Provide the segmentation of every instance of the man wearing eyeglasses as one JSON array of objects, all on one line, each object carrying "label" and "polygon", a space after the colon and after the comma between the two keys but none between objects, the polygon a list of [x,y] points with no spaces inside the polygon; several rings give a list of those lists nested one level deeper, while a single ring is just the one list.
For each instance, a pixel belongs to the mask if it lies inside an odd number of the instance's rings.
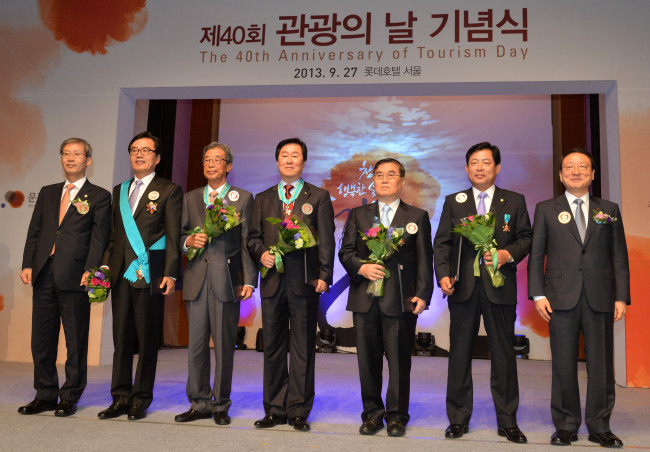
[{"label": "man wearing eyeglasses", "polygon": [[559,177],[566,189],[565,193],[556,198],[539,203],[535,210],[532,245],[528,268],[528,293],[541,317],[549,323],[552,371],[551,415],[556,429],[551,438],[552,445],[568,445],[578,440],[577,433],[582,421],[578,377],[579,334],[582,330],[586,350],[587,386],[585,420],[589,433],[588,439],[605,447],[621,447],[624,443],[611,431],[609,423],[615,400],[615,386],[613,356],[613,323],[624,318],[630,299],[630,281],[628,255],[622,219],[618,204],[589,195],[589,188],[595,176],[594,158],[584,149],[572,149],[563,155]]},{"label": "man wearing eyeglasses", "polygon": [[[404,436],[409,418],[411,352],[414,342],[417,316],[424,311],[430,302],[433,290],[433,264],[430,220],[426,211],[405,203],[400,198],[405,179],[405,169],[399,161],[387,157],[375,163],[373,176],[377,202],[355,208],[350,212],[339,253],[339,259],[350,278],[347,310],[352,311],[356,341],[363,408],[361,417],[363,422],[358,431],[363,435],[373,435],[383,428],[385,418],[388,436]],[[401,235],[396,252],[381,264],[367,262],[370,255],[367,242],[359,235],[381,224],[389,231]],[[382,400],[382,371],[384,353],[388,363],[389,375],[385,406]],[[369,283],[384,279],[383,295],[375,296],[368,293]],[[386,269],[391,273],[385,279]]]},{"label": "man wearing eyeglasses", "polygon": [[[434,263],[437,282],[448,301],[450,320],[450,343],[446,400],[446,409],[450,423],[445,432],[446,439],[457,439],[469,432],[469,422],[473,411],[472,352],[482,316],[487,335],[491,362],[490,386],[496,413],[497,434],[514,443],[527,443],[527,438],[518,427],[517,416],[519,397],[516,357],[514,351],[514,332],[516,316],[517,293],[516,266],[529,252],[532,232],[524,195],[498,187],[494,184],[501,167],[501,155],[498,147],[486,141],[471,146],[466,153],[466,171],[471,185],[469,189],[446,196],[434,242]],[[474,268],[477,252],[470,241],[452,232],[453,227],[469,216],[494,214],[497,265],[505,280],[501,287],[494,287],[485,266],[494,264],[489,252],[479,257],[485,263],[479,267],[480,275],[475,277]]]},{"label": "man wearing eyeglasses", "polygon": [[[230,397],[232,384],[233,364],[240,313],[240,301],[250,298],[257,283],[258,270],[245,245],[251,220],[253,197],[250,192],[229,184],[226,179],[233,166],[233,154],[229,146],[213,141],[204,148],[202,158],[203,172],[208,184],[185,194],[183,206],[181,246],[184,253],[203,249],[202,254],[187,261],[184,277],[183,297],[185,301],[189,328],[187,395],[191,405],[189,410],[175,417],[175,422],[188,422],[212,417],[217,425],[228,425],[231,421],[228,411],[232,403]],[[194,232],[196,226],[203,228],[207,210],[217,209],[220,205],[234,207],[240,224],[221,235],[210,239],[205,232]],[[214,344],[215,369],[212,388],[210,384],[210,340],[211,336]]]},{"label": "man wearing eyeglasses", "polygon": [[[275,156],[281,182],[255,196],[252,218],[247,245],[254,260],[270,270],[260,282],[264,354],[264,373],[263,396],[265,416],[254,424],[256,428],[270,428],[287,422],[299,431],[310,431],[310,425],[307,419],[313,406],[316,333],[319,297],[332,283],[335,246],[334,239],[334,214],[329,192],[306,182],[301,177],[307,158],[308,151],[305,143],[297,138],[289,138],[281,141],[276,147]],[[281,256],[284,264],[284,272],[279,272],[275,264],[276,257],[268,250],[278,242],[278,227],[265,220],[269,217],[285,219],[294,214],[299,216],[311,227],[319,238],[316,246],[291,252]],[[287,346],[290,326],[290,359],[287,363]]]},{"label": "man wearing eyeglasses", "polygon": [[[86,169],[92,162],[92,148],[88,142],[80,138],[68,138],[60,146],[61,162],[65,176],[65,182],[43,187],[39,194],[28,230],[20,277],[23,283],[33,285],[33,301],[31,347],[34,364],[34,377],[35,399],[17,411],[22,414],[29,415],[54,410],[56,416],[68,416],[74,414],[87,382],[87,357],[90,311],[90,303],[84,287],[90,269],[98,266],[107,243],[110,225],[110,192],[91,183],[86,177]],[[64,384],[59,388],[56,364],[60,325],[64,331],[67,353]]]},{"label": "man wearing eyeglasses", "polygon": [[[180,230],[183,196],[181,187],[157,175],[154,169],[161,159],[159,139],[146,130],[131,139],[128,149],[131,166],[135,177],[114,187],[111,229],[107,248],[102,260],[102,265],[109,267],[113,279],[112,302],[114,352],[111,388],[112,404],[97,415],[101,419],[110,419],[127,413],[129,421],[146,418],[147,409],[152,400],[157,361],[159,339],[164,309],[164,296],[173,293],[180,270]],[[153,281],[149,262],[151,250],[164,250],[163,274],[161,282]],[[138,344],[138,361],[134,380],[133,376],[134,337]]]}]

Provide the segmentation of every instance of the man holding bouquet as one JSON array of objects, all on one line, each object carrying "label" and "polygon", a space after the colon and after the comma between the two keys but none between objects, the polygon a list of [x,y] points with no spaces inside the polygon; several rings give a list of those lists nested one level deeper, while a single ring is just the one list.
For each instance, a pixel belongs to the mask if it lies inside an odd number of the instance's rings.
[{"label": "man holding bouquet", "polygon": [[[260,283],[263,332],[264,360],[263,398],[265,417],[255,422],[256,428],[268,428],[289,422],[297,431],[310,431],[308,417],[313,404],[316,331],[319,297],[332,284],[334,255],[335,251],[333,209],[329,192],[304,181],[301,177],[307,158],[307,145],[298,138],[290,138],[281,141],[276,148],[275,156],[281,179],[279,183],[256,195],[253,210],[247,245],[253,259],[267,269]],[[280,220],[291,219],[296,217],[310,227],[318,243],[314,246],[301,248],[294,242],[292,251],[279,255]],[[290,324],[290,348],[291,359],[287,367],[287,348]]]},{"label": "man holding bouquet", "polygon": [[[514,328],[517,298],[516,265],[529,253],[532,233],[524,196],[495,186],[495,181],[500,169],[500,151],[498,147],[484,141],[471,147],[466,154],[466,171],[472,188],[449,195],[445,199],[438,229],[434,239],[434,264],[437,281],[448,301],[450,316],[450,345],[446,405],[449,424],[444,436],[451,439],[460,438],[467,432],[473,406],[473,387],[471,371],[472,350],[482,315],[487,335],[491,361],[491,389],[497,417],[498,434],[515,443],[524,443],[528,441],[518,427],[516,415],[519,399],[516,358],[514,351]],[[496,242],[497,269],[504,277],[503,285],[496,287],[486,267],[494,264],[492,253],[488,252],[479,257],[479,275],[475,277],[474,266],[477,255],[474,243],[460,235],[452,233],[454,227],[472,220],[475,215],[489,214],[495,216],[493,237]]]},{"label": "man holding bouquet", "polygon": [[[388,157],[375,163],[373,176],[377,202],[352,209],[350,213],[338,257],[350,278],[347,308],[353,315],[363,405],[361,435],[373,435],[382,429],[386,419],[388,436],[403,436],[409,419],[409,407],[411,352],[414,342],[417,317],[429,305],[433,290],[433,270],[430,220],[426,211],[405,203],[400,198],[405,176],[405,169],[399,161]],[[389,377],[385,406],[381,398],[383,358],[384,353],[388,362]]]},{"label": "man holding bouquet", "polygon": [[[92,148],[88,142],[80,138],[70,138],[62,142],[59,150],[66,182],[45,186],[40,191],[28,229],[20,277],[23,283],[33,285],[33,301],[31,347],[34,364],[34,387],[37,392],[33,401],[19,408],[18,413],[29,415],[54,410],[56,416],[68,416],[74,414],[87,381],[87,358],[90,310],[89,296],[83,290],[90,269],[98,266],[107,243],[110,226],[110,192],[91,183],[86,177],[86,169],[92,162]],[[65,334],[67,353],[64,384],[59,388],[56,364],[59,334],[61,323]]]},{"label": "man holding bouquet", "polygon": [[[258,270],[245,245],[251,220],[253,197],[248,191],[230,185],[226,179],[233,166],[233,155],[230,147],[224,144],[213,142],[203,148],[202,163],[207,185],[186,193],[183,204],[181,245],[184,253],[193,250],[205,250],[200,254],[189,254],[184,276],[183,298],[186,302],[189,330],[187,395],[191,405],[189,410],[175,417],[175,422],[186,422],[213,417],[216,425],[228,425],[232,421],[228,415],[232,382],[233,364],[240,312],[240,301],[250,298],[257,283]],[[210,336],[213,340],[215,360],[214,382],[210,387]],[[194,228],[200,225],[199,232]]]}]

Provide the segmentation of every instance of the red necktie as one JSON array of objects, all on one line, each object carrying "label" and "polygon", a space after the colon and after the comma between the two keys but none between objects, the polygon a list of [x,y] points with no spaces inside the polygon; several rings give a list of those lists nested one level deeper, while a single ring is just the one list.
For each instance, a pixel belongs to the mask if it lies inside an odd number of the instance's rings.
[{"label": "red necktie", "polygon": [[[285,218],[287,218],[291,217],[292,212],[294,204],[292,201],[291,203],[285,204]],[[285,188],[285,199],[288,201],[291,197],[291,192],[294,187],[290,184],[286,184],[284,188]]]}]

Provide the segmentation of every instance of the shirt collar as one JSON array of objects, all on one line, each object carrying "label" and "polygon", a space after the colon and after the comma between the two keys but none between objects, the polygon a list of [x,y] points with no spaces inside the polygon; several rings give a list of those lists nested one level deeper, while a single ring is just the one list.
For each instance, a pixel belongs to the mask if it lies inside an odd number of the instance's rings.
[{"label": "shirt collar", "polygon": [[[572,206],[575,199],[579,199],[574,195],[572,194],[567,191],[565,191],[565,195],[570,206]],[[588,192],[583,195],[584,196],[578,197],[585,203],[583,204],[588,205],[589,199],[589,192]]]},{"label": "shirt collar", "polygon": [[[81,188],[85,183],[87,179],[87,177],[85,176],[73,183],[74,187],[75,185],[75,189],[80,190]],[[66,178],[64,185],[64,190],[71,182]]]},{"label": "shirt collar", "polygon": [[400,198],[398,198],[392,202],[388,204],[378,200],[378,206],[380,213],[381,211],[385,205],[389,205],[391,208],[392,212],[396,212],[397,209],[400,203]]},{"label": "shirt collar", "polygon": [[220,194],[225,186],[227,184],[225,183],[223,184],[217,188],[216,189],[214,188],[208,183],[207,185],[208,187],[209,193],[216,190],[218,194]]},{"label": "shirt collar", "polygon": [[[487,195],[490,200],[494,199],[494,195],[496,187],[497,186],[493,185],[484,191]],[[478,197],[481,192],[481,191],[476,188],[476,187],[472,186],[472,190],[474,199],[478,201]]]},{"label": "shirt collar", "polygon": [[143,182],[144,187],[147,187],[155,176],[155,172],[153,172],[148,175],[142,178],[143,179],[138,179],[138,178],[134,176],[134,182],[138,180],[141,180],[142,184]]}]

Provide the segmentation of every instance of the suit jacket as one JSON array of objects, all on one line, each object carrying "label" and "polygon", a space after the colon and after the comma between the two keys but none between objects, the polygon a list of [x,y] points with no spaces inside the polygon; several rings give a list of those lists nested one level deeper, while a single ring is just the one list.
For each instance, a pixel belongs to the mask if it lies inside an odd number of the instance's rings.
[{"label": "suit jacket", "polygon": [[47,261],[55,244],[56,248],[53,271],[56,286],[65,290],[83,291],[84,287],[79,285],[84,272],[99,265],[107,242],[110,226],[110,212],[111,200],[109,191],[86,181],[75,197],[88,201],[90,209],[87,214],[82,214],[71,204],[59,226],[59,212],[64,183],[45,186],[40,191],[29,226],[24,251],[22,268],[32,268],[32,283],[35,282],[41,270]]},{"label": "suit jacket", "polygon": [[[535,209],[532,247],[528,265],[528,293],[530,297],[545,295],[549,301],[552,309],[568,310],[576,306],[584,286],[589,305],[596,311],[605,312],[614,312],[614,301],[623,301],[630,305],[630,284],[628,256],[623,224],[618,204],[600,198],[590,197],[588,211],[600,210],[618,220],[611,224],[597,224],[591,214],[587,218],[587,228],[584,244],[581,242],[572,210],[564,193],[556,198],[539,203]],[[565,223],[561,222],[559,216],[562,211],[568,213],[570,220]]]},{"label": "suit jacket", "polygon": [[[183,196],[182,188],[178,185],[155,175],[142,196],[134,213],[134,219],[144,243],[147,249],[164,235],[166,236],[164,275],[177,279],[180,272],[180,230]],[[114,283],[117,283],[136,256],[126,235],[120,209],[120,183],[113,190],[113,201],[111,228],[107,247],[102,260],[102,265],[109,266]],[[143,279],[129,284],[138,288],[147,288],[148,284]],[[150,213],[146,206],[150,202],[155,202],[156,210]],[[152,201],[149,196],[154,191],[158,192],[158,198]]]},{"label": "suit jacket", "polygon": [[[480,265],[481,277],[476,279],[473,274],[473,265],[477,252],[469,241],[463,237],[461,246],[461,236],[451,232],[452,228],[464,218],[476,214],[477,210],[471,188],[465,191],[448,195],[445,199],[439,225],[434,240],[434,266],[438,283],[444,276],[453,277],[458,273],[459,277],[453,294],[447,299],[451,302],[466,302],[471,296],[477,282],[481,283],[490,302],[497,304],[513,305],[517,303],[516,265],[525,258],[530,249],[532,232],[528,213],[523,195],[496,187],[490,210],[496,217],[494,238],[497,243],[497,249],[505,249],[512,255],[513,262],[502,265],[500,269],[505,278],[505,284],[499,288],[494,288],[484,265]],[[456,198],[463,192],[467,198],[461,202]],[[510,215],[506,228],[505,215]],[[458,259],[460,251],[460,270],[458,270]]]},{"label": "suit jacket", "polygon": [[[391,276],[384,280],[384,296],[379,298],[379,304],[382,312],[387,315],[398,316],[405,312],[413,312],[414,306],[409,300],[413,297],[421,298],[429,305],[433,290],[433,260],[431,240],[431,229],[428,212],[401,201],[390,225],[395,228],[404,228],[403,243],[397,252],[385,261],[386,268],[391,272]],[[339,255],[339,260],[350,277],[350,283],[347,307],[349,311],[365,313],[371,308],[374,298],[366,293],[370,281],[357,273],[370,254],[369,250],[359,233],[368,229],[378,222],[379,215],[378,204],[374,203],[355,208],[351,212],[346,225]],[[408,224],[417,224],[417,231],[411,234],[405,229]]]},{"label": "suit jacket", "polygon": [[[184,275],[183,299],[188,300],[195,300],[198,296],[205,281],[209,278],[213,289],[220,301],[240,301],[241,289],[235,289],[237,285],[244,285],[257,286],[257,267],[246,247],[246,241],[251,222],[251,217],[253,206],[253,197],[251,193],[240,188],[232,186],[228,194],[239,193],[239,198],[235,201],[230,200],[227,194],[225,200],[228,205],[236,207],[237,211],[240,215],[240,224],[223,235],[212,239],[201,256],[187,262]],[[205,187],[200,187],[185,194],[182,213],[182,233],[180,241],[182,249],[188,237],[187,232],[198,226],[202,226],[205,218],[206,206],[203,196]],[[233,281],[231,277],[232,271],[242,275],[241,281]],[[232,268],[235,264],[239,268]]]},{"label": "suit jacket", "polygon": [[[292,252],[282,256],[286,272],[278,274],[275,268],[270,269],[265,278],[261,278],[260,291],[263,298],[270,297],[275,294],[279,286],[281,278],[286,278],[289,289],[297,296],[315,296],[314,284],[319,278],[331,286],[333,278],[333,265],[335,248],[334,233],[335,228],[333,208],[329,192],[306,182],[294,203],[293,213],[302,218],[319,236],[318,246]],[[252,218],[247,244],[249,251],[255,262],[259,262],[263,253],[276,244],[279,232],[277,226],[265,221],[269,217],[283,218],[283,205],[277,194],[277,184],[255,196]],[[307,215],[302,211],[306,203],[312,206],[311,212]]]}]

